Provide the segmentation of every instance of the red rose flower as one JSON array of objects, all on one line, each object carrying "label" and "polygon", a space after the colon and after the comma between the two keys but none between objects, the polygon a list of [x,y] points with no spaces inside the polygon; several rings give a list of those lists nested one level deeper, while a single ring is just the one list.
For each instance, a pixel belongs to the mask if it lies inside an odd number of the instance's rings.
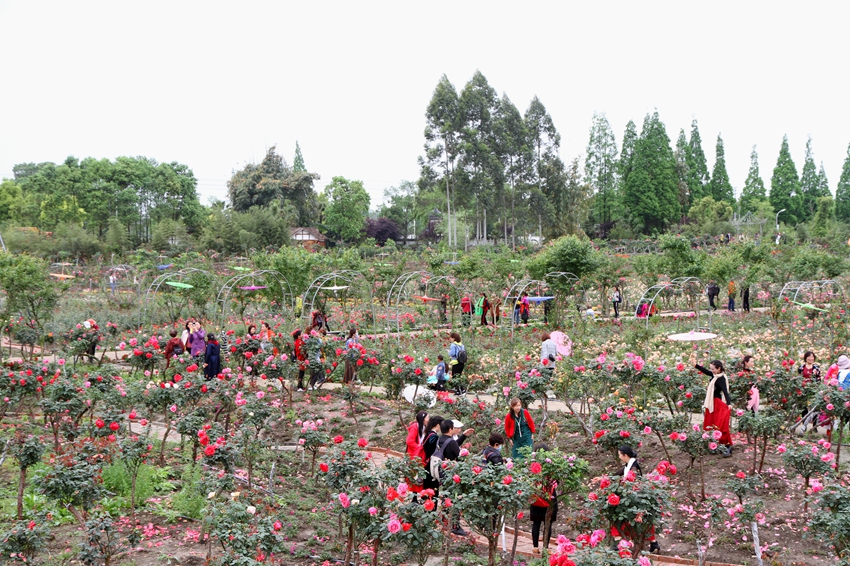
[{"label": "red rose flower", "polygon": [[120,426],[117,422],[111,422],[109,426],[110,430],[115,431],[119,430]]},{"label": "red rose flower", "polygon": [[320,465],[320,469],[323,473],[327,473],[329,469],[328,465],[326,463],[322,462]]},{"label": "red rose flower", "polygon": [[530,472],[533,474],[537,474],[541,473],[542,469],[541,463],[537,462],[532,462],[530,466]]},{"label": "red rose flower", "polygon": [[620,499],[618,495],[616,494],[611,494],[608,498],[607,503],[612,506],[616,506],[620,503]]},{"label": "red rose flower", "polygon": [[333,442],[336,444],[339,444],[343,442],[344,440],[343,436],[342,435],[338,435],[333,438]]},{"label": "red rose flower", "polygon": [[368,440],[364,438],[359,438],[361,439],[358,439],[357,443],[359,447],[364,448],[367,446],[368,442]]},{"label": "red rose flower", "polygon": [[600,482],[600,488],[603,489],[607,489],[611,484],[611,480],[607,477],[603,477]]},{"label": "red rose flower", "polygon": [[207,446],[204,451],[205,455],[208,456],[213,456],[215,453],[215,446]]},{"label": "red rose flower", "polygon": [[105,422],[101,419],[97,419],[95,422],[95,426],[100,429],[101,428],[102,428],[105,426]]}]

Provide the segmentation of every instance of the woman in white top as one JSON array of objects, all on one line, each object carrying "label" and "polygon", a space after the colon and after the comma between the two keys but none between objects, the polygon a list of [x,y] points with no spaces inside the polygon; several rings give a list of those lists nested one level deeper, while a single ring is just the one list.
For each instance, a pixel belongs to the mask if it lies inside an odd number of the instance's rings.
[{"label": "woman in white top", "polygon": [[550,332],[543,332],[541,336],[542,341],[540,355],[540,363],[545,367],[554,369],[558,354],[557,350],[557,346],[555,342],[551,337]]}]

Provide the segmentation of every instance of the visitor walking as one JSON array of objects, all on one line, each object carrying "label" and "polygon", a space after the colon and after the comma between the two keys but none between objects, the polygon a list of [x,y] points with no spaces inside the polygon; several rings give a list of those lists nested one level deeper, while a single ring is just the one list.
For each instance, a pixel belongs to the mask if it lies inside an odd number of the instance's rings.
[{"label": "visitor walking", "polygon": [[615,286],[611,297],[614,313],[614,318],[619,318],[619,307],[622,300],[620,291],[618,286]]},{"label": "visitor walking", "polygon": [[111,290],[111,294],[114,296],[115,295],[117,279],[114,273],[113,273],[109,275],[109,285]]},{"label": "visitor walking", "polygon": [[509,411],[504,420],[504,428],[506,437],[512,441],[512,458],[519,461],[525,457],[523,449],[531,449],[533,446],[533,434],[536,432],[534,423],[528,410],[523,408],[522,403],[519,398],[513,398],[510,402]]},{"label": "visitor walking", "polygon": [[469,327],[471,323],[472,303],[471,299],[468,295],[464,295],[460,302],[462,314],[462,325],[465,327]]},{"label": "visitor walking", "polygon": [[706,289],[706,293],[708,297],[709,301],[709,306],[711,310],[716,310],[715,299],[720,294],[719,287],[714,280],[711,280],[708,285]]},{"label": "visitor walking", "polygon": [[745,286],[742,291],[742,307],[745,312],[750,313],[750,290],[749,286]]},{"label": "visitor walking", "polygon": [[[618,474],[626,481],[633,482],[638,476],[642,476],[642,470],[640,465],[637,460],[637,455],[634,449],[628,445],[621,445],[618,449],[618,458],[623,467],[621,469]],[[652,525],[648,539],[650,543],[649,552],[654,553],[660,552],[660,547],[655,536],[655,527]],[[621,537],[621,533],[616,527],[612,526],[611,533],[614,541],[619,541]]]},{"label": "visitor walking", "polygon": [[220,360],[220,346],[214,334],[210,334],[206,336],[207,340],[204,355],[204,361],[203,365],[205,378],[209,380],[215,378],[221,373]]},{"label": "visitor walking", "polygon": [[301,329],[296,329],[292,334],[294,341],[294,353],[299,367],[297,391],[302,393],[304,390],[304,386],[303,382],[306,370],[308,365],[306,352],[304,346],[304,342]]},{"label": "visitor walking", "polygon": [[475,305],[475,313],[476,317],[480,319],[480,323],[483,327],[488,325],[487,318],[487,314],[490,308],[490,304],[485,293],[481,293],[480,297],[477,298]]},{"label": "visitor walking", "polygon": [[[820,366],[816,362],[817,359],[815,354],[811,351],[806,351],[803,356],[803,363],[798,368],[798,372],[802,378],[802,383],[805,387],[813,381],[820,382],[821,376]],[[805,418],[809,411],[807,402],[801,412],[801,418]]]},{"label": "visitor walking", "polygon": [[423,482],[423,489],[433,489],[436,494],[439,490],[439,481],[433,478],[430,473],[429,466],[430,459],[436,449],[438,441],[441,435],[441,431],[440,426],[444,419],[440,416],[429,416],[425,425],[426,433],[422,448],[423,455],[424,467],[426,471],[425,478]]},{"label": "visitor walking", "polygon": [[183,354],[184,350],[183,344],[175,329],[173,329],[169,332],[170,338],[166,345],[164,355],[166,361],[165,370],[169,368],[171,359],[174,357],[178,357]]},{"label": "visitor walking", "polygon": [[359,335],[356,327],[352,327],[349,331],[345,346],[346,350],[345,365],[343,377],[343,383],[348,384],[354,382],[356,379],[356,363],[352,361],[349,353],[350,349],[359,348]]},{"label": "visitor walking", "polygon": [[199,322],[195,321],[190,325],[191,332],[189,336],[189,345],[190,355],[194,358],[204,355],[206,345],[205,336],[205,332]]},{"label": "visitor walking", "polygon": [[540,355],[540,361],[541,365],[554,371],[558,353],[557,350],[557,345],[549,332],[542,332],[541,337],[542,341]]},{"label": "visitor walking", "polygon": [[[541,483],[537,486],[540,493],[531,504],[530,509],[530,519],[532,523],[532,530],[531,530],[533,549],[533,554],[540,554],[539,544],[541,536],[541,526],[545,525],[546,516],[550,507],[552,507],[552,513],[549,526],[543,534],[543,539],[544,547],[548,547],[551,536],[552,527],[557,520],[558,506],[557,482],[553,480],[549,480]],[[549,450],[549,446],[543,442],[533,447],[535,452]]]},{"label": "visitor walking", "polygon": [[460,381],[461,376],[468,358],[464,345],[462,344],[460,335],[453,331],[450,335],[452,341],[448,352],[450,360],[449,362],[451,373],[451,377],[455,384],[455,395],[465,395],[466,391]]},{"label": "visitor walking", "polygon": [[731,412],[729,406],[731,402],[726,378],[723,365],[719,360],[715,360],[710,363],[709,370],[698,364],[694,367],[703,374],[712,377],[708,385],[704,402],[704,430],[718,430],[722,433],[718,443],[724,446],[723,457],[730,457],[732,453],[732,441],[729,428]]},{"label": "visitor walking", "polygon": [[530,313],[530,305],[528,297],[528,293],[524,291],[522,294],[520,302],[520,316],[522,323],[527,325],[529,319]]},{"label": "visitor walking", "polygon": [[730,313],[735,311],[735,304],[736,286],[733,280],[730,280],[728,284],[728,304],[727,309]]},{"label": "visitor walking", "polygon": [[[318,333],[312,333],[305,342],[305,346],[316,349],[313,359],[309,359],[309,365],[312,366],[311,371],[311,376],[309,384],[309,390],[316,390],[325,380],[323,361],[323,337],[326,333],[325,329],[321,329]],[[309,346],[306,345],[309,340]]]}]

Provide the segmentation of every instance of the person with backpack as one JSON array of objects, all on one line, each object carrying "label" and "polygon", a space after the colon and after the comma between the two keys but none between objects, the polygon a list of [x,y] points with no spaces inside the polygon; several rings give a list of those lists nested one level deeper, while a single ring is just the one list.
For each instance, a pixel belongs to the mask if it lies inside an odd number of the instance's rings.
[{"label": "person with backpack", "polygon": [[444,419],[441,416],[433,415],[427,419],[425,426],[426,434],[422,447],[424,465],[426,476],[423,482],[423,489],[433,489],[436,494],[439,490],[439,479],[431,476],[430,469],[430,461],[432,456],[436,450],[438,441],[441,435],[441,430],[440,426]]},{"label": "person with backpack", "polygon": [[[442,476],[442,463],[445,461],[457,461],[460,456],[460,446],[474,433],[474,429],[468,429],[461,434],[463,424],[459,421],[448,419],[444,419],[440,426],[442,434],[437,443],[436,449],[429,462],[431,477],[438,481]],[[457,536],[468,536],[469,533],[460,526],[458,514],[452,517],[452,526],[451,533]]]},{"label": "person with backpack", "polygon": [[504,464],[504,459],[501,453],[501,449],[505,441],[503,435],[496,433],[492,433],[489,438],[487,447],[485,447],[482,453],[482,464],[486,465],[490,464],[499,465]]},{"label": "person with backpack", "polygon": [[455,383],[455,395],[465,395],[466,391],[458,381],[463,371],[468,359],[467,353],[463,344],[462,344],[460,335],[456,331],[450,334],[452,341],[448,351],[450,359],[451,376]]},{"label": "person with backpack", "polygon": [[184,347],[180,337],[177,336],[177,331],[173,328],[169,333],[171,338],[169,340],[166,344],[164,355],[166,362],[165,369],[169,369],[171,358],[174,357],[178,357],[184,353]]},{"label": "person with backpack", "polygon": [[711,280],[708,285],[706,289],[706,293],[708,297],[709,301],[709,307],[713,310],[717,310],[715,303],[715,299],[720,293],[719,287],[714,280]]},{"label": "person with backpack", "polygon": [[528,410],[523,408],[520,398],[513,398],[510,402],[510,408],[504,420],[504,428],[506,437],[511,439],[513,444],[512,449],[512,458],[516,460],[522,460],[525,456],[523,448],[533,448],[533,434],[536,432],[534,422]]},{"label": "person with backpack", "polygon": [[472,302],[469,296],[465,295],[460,302],[462,314],[461,317],[463,327],[469,327],[471,323]]}]

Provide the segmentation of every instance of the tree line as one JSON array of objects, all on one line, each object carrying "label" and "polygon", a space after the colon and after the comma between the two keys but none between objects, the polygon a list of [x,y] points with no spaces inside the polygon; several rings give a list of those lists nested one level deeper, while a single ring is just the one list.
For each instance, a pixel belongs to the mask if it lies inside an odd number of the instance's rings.
[{"label": "tree line", "polygon": [[[446,211],[445,237],[450,245],[458,244],[457,222],[473,225],[474,236],[515,242],[516,237],[541,232],[547,239],[582,231],[594,237],[623,238],[656,234],[696,223],[694,230],[705,229],[705,220],[728,221],[734,212],[766,217],[784,209],[782,221],[791,226],[818,221],[822,225],[834,219],[850,223],[850,148],[833,198],[823,165],[815,166],[811,138],[807,141],[805,160],[800,175],[790,154],[787,137],[783,138],[768,190],[761,175],[756,147],[752,148],[749,172],[740,195],[736,196],[726,168],[725,147],[721,136],[716,137],[714,166],[710,172],[696,119],[688,134],[682,129],[673,145],[658,112],[647,114],[639,132],[634,120],[627,123],[620,146],[604,113],[594,113],[583,163],[580,156],[565,163],[559,155],[561,137],[543,103],[535,96],[523,115],[505,94],[499,95],[478,70],[459,92],[445,75],[439,80],[426,111],[425,144],[415,199]],[[399,195],[390,193],[391,206],[401,203]]]}]

